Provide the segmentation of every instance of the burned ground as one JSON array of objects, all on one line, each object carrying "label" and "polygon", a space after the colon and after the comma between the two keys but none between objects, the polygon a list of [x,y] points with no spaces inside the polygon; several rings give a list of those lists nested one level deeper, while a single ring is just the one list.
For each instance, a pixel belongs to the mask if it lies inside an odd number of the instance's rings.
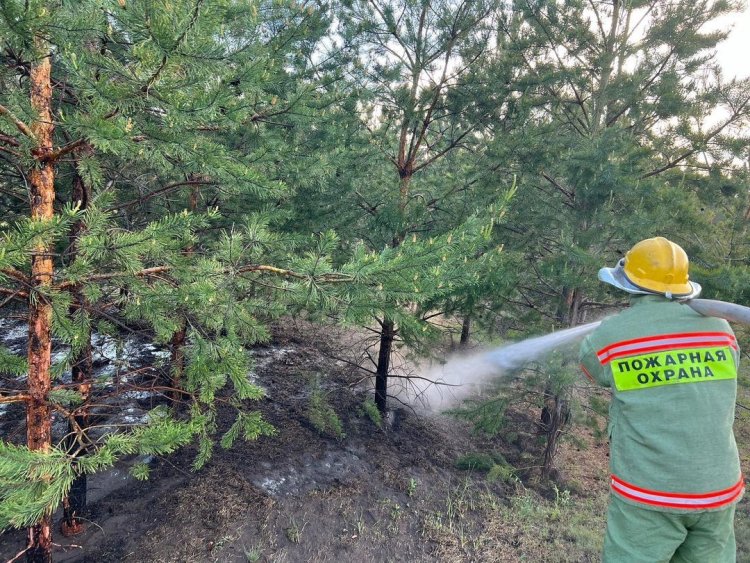
[{"label": "burned ground", "polygon": [[[150,460],[151,479],[138,482],[127,474],[127,463],[89,479],[89,524],[84,535],[66,539],[57,533],[54,560],[68,562],[153,561],[165,562],[242,561],[307,562],[378,561],[597,561],[603,529],[606,498],[607,445],[588,428],[578,429],[561,446],[555,482],[541,482],[537,471],[544,443],[535,432],[537,412],[511,412],[509,430],[495,439],[474,433],[468,424],[445,416],[419,415],[404,407],[396,411],[390,423],[379,429],[361,408],[366,393],[356,384],[360,376],[339,359],[341,335],[330,333],[325,340],[311,337],[308,326],[286,326],[269,346],[255,349],[257,382],[269,393],[257,406],[278,432],[254,442],[237,442],[229,451],[217,447],[209,464],[197,473],[190,468],[197,452],[188,447],[173,456]],[[341,421],[344,435],[317,430],[310,417],[310,388],[316,384]],[[494,452],[506,460],[509,470],[488,480],[486,472],[460,470],[456,462],[464,455],[479,452]],[[23,549],[23,532],[10,532],[0,536],[0,558],[9,559]],[[220,426],[228,428],[233,413],[220,410]]]}]

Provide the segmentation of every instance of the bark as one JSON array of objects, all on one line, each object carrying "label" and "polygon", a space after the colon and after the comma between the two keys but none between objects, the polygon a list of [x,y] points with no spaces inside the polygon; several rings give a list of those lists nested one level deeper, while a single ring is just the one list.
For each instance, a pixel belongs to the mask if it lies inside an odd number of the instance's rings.
[{"label": "bark", "polygon": [[380,344],[376,374],[376,380],[375,401],[378,408],[381,413],[385,413],[387,406],[387,395],[388,377],[390,365],[390,360],[393,343],[395,336],[395,325],[392,320],[386,319],[382,324],[380,340]]},{"label": "bark", "polygon": [[[31,258],[31,281],[33,292],[29,299],[28,384],[30,399],[27,403],[27,445],[30,450],[47,451],[51,448],[51,409],[47,398],[51,387],[50,371],[51,355],[51,329],[52,307],[44,293],[52,284],[53,269],[52,250],[43,240],[33,250]],[[32,106],[39,116],[31,127],[38,146],[32,151],[36,161],[29,178],[31,216],[34,221],[47,221],[53,218],[54,186],[54,164],[44,156],[52,151],[53,120],[51,111],[52,97],[50,56],[46,53],[31,66],[30,78]],[[30,562],[39,563],[51,561],[52,536],[51,531],[51,515],[47,514],[34,526],[28,529],[26,558]]]}]

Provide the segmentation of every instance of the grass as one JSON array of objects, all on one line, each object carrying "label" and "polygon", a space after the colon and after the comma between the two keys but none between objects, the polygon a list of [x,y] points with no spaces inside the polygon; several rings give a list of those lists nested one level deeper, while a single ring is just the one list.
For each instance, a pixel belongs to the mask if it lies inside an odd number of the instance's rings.
[{"label": "grass", "polygon": [[246,560],[249,563],[255,563],[259,561],[263,554],[262,546],[258,545],[243,549]]},{"label": "grass", "polygon": [[408,480],[407,484],[407,488],[406,492],[408,497],[413,497],[416,492],[417,488],[417,480],[412,477]]},{"label": "grass", "polygon": [[304,529],[308,522],[303,522],[302,526],[300,527],[295,517],[292,516],[290,519],[290,525],[284,530],[287,538],[290,542],[295,544],[299,544],[301,540],[301,536]]},{"label": "grass", "polygon": [[[437,546],[433,556],[440,561],[545,561],[564,562],[599,561],[603,543],[608,492],[603,480],[606,464],[603,448],[593,448],[591,434],[583,432],[579,441],[568,442],[561,448],[567,452],[566,459],[559,459],[559,466],[567,476],[563,484],[521,481],[520,473],[498,452],[469,452],[456,461],[456,467],[466,471],[466,475],[445,493],[440,509],[422,513],[421,536]],[[513,464],[533,466],[539,462],[531,451],[520,449]],[[423,494],[427,496],[434,491],[425,490]],[[575,466],[576,471],[565,471]]]},{"label": "grass", "polygon": [[556,489],[555,499],[549,500],[530,490],[524,489],[511,498],[510,505],[500,509],[489,523],[487,529],[492,535],[498,534],[514,547],[519,560],[539,561],[548,560],[553,556],[555,561],[595,561],[599,560],[603,540],[606,499],[586,500],[572,497],[568,491]]}]

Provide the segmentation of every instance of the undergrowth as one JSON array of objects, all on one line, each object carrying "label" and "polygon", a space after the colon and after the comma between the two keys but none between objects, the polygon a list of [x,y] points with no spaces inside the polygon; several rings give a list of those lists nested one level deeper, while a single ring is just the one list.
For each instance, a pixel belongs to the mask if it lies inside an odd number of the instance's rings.
[{"label": "undergrowth", "polygon": [[322,434],[329,434],[339,439],[345,438],[342,421],[329,403],[328,399],[320,384],[320,379],[317,377],[310,382],[310,391],[309,402],[307,412],[307,417],[315,429]]}]

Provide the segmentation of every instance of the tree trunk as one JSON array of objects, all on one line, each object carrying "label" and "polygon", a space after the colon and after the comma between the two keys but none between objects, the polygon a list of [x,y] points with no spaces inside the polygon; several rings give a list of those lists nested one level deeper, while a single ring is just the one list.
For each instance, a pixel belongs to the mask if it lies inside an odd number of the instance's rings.
[{"label": "tree trunk", "polygon": [[380,344],[376,377],[375,402],[380,412],[385,414],[387,405],[387,395],[388,377],[390,365],[390,359],[393,343],[395,336],[395,324],[390,319],[385,319],[382,324],[380,339]]},{"label": "tree trunk", "polygon": [[583,293],[577,288],[564,287],[562,290],[562,300],[558,308],[557,315],[558,320],[568,327],[574,327],[578,325],[580,321],[580,308],[583,298]]},{"label": "tree trunk", "polygon": [[[65,446],[67,451],[76,457],[86,454],[77,439],[88,427],[88,411],[87,402],[90,395],[93,366],[91,336],[90,331],[82,348],[75,357],[72,368],[72,382],[82,399],[82,404],[76,410],[68,425],[68,436]],[[85,474],[80,474],[75,478],[67,497],[63,502],[63,519],[61,530],[64,536],[72,536],[82,533],[85,529],[81,517],[85,511],[87,503],[87,478]],[[87,209],[90,198],[90,191],[76,169],[70,201],[82,211]],[[84,230],[84,221],[78,221],[72,226],[69,236],[69,243],[67,257],[71,263],[76,259],[78,251],[78,241]],[[73,303],[70,310],[71,314],[84,309],[88,301],[77,286],[73,291]]]},{"label": "tree trunk", "polygon": [[607,114],[606,108],[607,104],[606,97],[613,71],[612,66],[616,55],[615,50],[615,45],[619,23],[620,13],[620,4],[619,0],[613,0],[610,28],[604,46],[603,62],[600,66],[601,73],[599,79],[599,84],[596,92],[593,98],[592,119],[592,125],[594,132],[602,129],[606,124],[602,122],[602,118]]},{"label": "tree trunk", "polygon": [[468,314],[463,317],[459,346],[462,349],[467,347],[469,341],[470,335],[471,322],[471,318]]},{"label": "tree trunk", "polygon": [[[542,477],[546,479],[550,477],[554,466],[554,458],[557,452],[559,439],[570,418],[570,408],[567,400],[559,394],[553,392],[548,384],[544,391],[544,405],[541,415],[542,428],[547,438],[542,467]],[[564,287],[562,291],[562,301],[558,310],[558,319],[569,327],[574,327],[579,323],[580,307],[584,294],[577,288]]]},{"label": "tree trunk", "polygon": [[542,478],[549,479],[554,468],[554,459],[557,452],[560,437],[570,418],[570,409],[567,400],[556,394],[552,394],[545,390],[545,406],[542,412],[542,421],[544,430],[547,436],[547,443],[544,452],[542,470]]},{"label": "tree trunk", "polygon": [[[51,329],[52,307],[45,294],[52,282],[53,268],[52,250],[46,242],[39,242],[32,252],[31,263],[31,278],[33,293],[29,300],[28,387],[30,398],[27,404],[27,445],[30,450],[49,452],[51,446],[51,409],[47,398],[51,387],[50,371],[51,355]],[[53,121],[51,111],[52,98],[50,57],[43,45],[37,51],[45,53],[32,65],[30,73],[31,93],[31,104],[39,117],[30,127],[38,144],[32,152],[36,162],[30,176],[29,188],[31,215],[33,221],[48,221],[53,218],[54,186],[54,173],[53,164],[45,158],[52,150]],[[51,531],[51,514],[46,514],[36,525],[28,529],[26,557],[28,562],[43,563],[51,561],[52,536]]]},{"label": "tree trunk", "polygon": [[174,334],[171,341],[170,370],[170,388],[171,386],[170,396],[176,408],[182,398],[182,394],[180,390],[182,386],[182,380],[184,368],[184,345],[186,337],[186,322],[182,319],[181,326]]},{"label": "tree trunk", "polygon": [[[376,376],[375,402],[380,412],[385,414],[387,407],[387,392],[391,353],[396,332],[394,322],[385,317],[381,326],[380,343]],[[405,224],[405,217],[406,205],[408,201],[409,187],[412,175],[410,163],[399,167],[399,208],[398,222],[395,233],[392,239],[392,247],[397,248],[402,244],[406,235]]]},{"label": "tree trunk", "polygon": [[[86,454],[85,450],[78,441],[78,437],[82,435],[88,427],[89,421],[87,402],[91,392],[91,387],[93,364],[91,337],[89,332],[82,348],[75,358],[72,368],[72,382],[82,399],[82,404],[77,408],[68,424],[68,435],[65,445],[67,451],[76,457]],[[87,503],[87,478],[85,474],[80,474],[74,479],[67,497],[63,503],[63,521],[61,527],[62,534],[68,537],[82,533],[85,529],[81,517],[85,511]],[[75,291],[71,312],[77,307],[82,307],[86,305],[86,300],[80,291]]]},{"label": "tree trunk", "polygon": [[[185,362],[184,345],[186,340],[187,322],[183,317],[180,321],[180,327],[173,335],[170,345],[170,379],[169,384],[172,389],[170,394],[173,402],[176,407],[182,399],[182,382]],[[188,199],[189,210],[193,213],[197,210],[200,192],[200,187],[194,184],[191,188]],[[193,246],[188,246],[184,251],[185,256],[191,256],[194,251]],[[190,174],[187,179],[190,180],[200,180],[200,176]]]},{"label": "tree trunk", "polygon": [[[83,402],[76,410],[68,426],[68,438],[65,445],[68,452],[77,457],[86,454],[77,439],[88,427],[89,420],[87,402],[90,395],[93,365],[92,348],[89,333],[86,343],[75,359],[72,369],[72,382],[81,396]],[[62,526],[63,535],[68,536],[77,535],[85,530],[80,516],[85,512],[87,501],[87,478],[85,474],[81,474],[76,477],[71,486],[68,496],[63,505],[64,510]],[[76,291],[73,302],[85,306],[85,297]]]}]

